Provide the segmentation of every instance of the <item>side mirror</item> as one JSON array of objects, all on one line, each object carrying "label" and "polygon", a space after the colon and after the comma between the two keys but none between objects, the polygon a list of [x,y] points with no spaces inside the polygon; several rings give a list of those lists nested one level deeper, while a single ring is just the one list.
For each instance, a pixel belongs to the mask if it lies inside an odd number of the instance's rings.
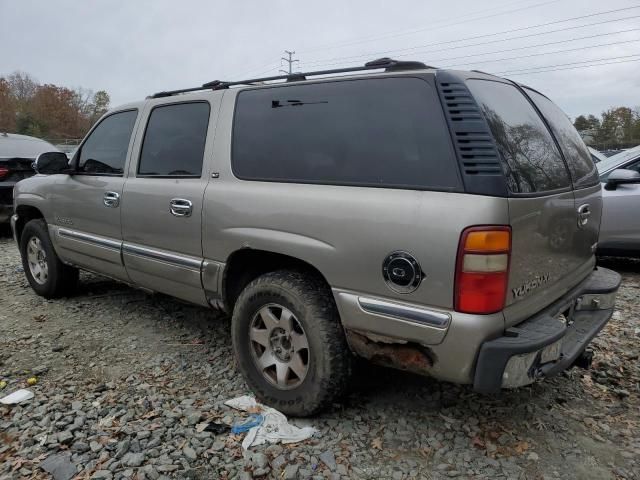
[{"label": "side mirror", "polygon": [[640,183],[640,173],[636,171],[632,170],[624,169],[616,169],[611,172],[608,177],[604,188],[607,190],[615,190],[618,185],[625,184],[629,184]]},{"label": "side mirror", "polygon": [[65,154],[61,152],[47,152],[38,155],[33,165],[35,171],[40,174],[55,174],[70,173],[69,160]]}]

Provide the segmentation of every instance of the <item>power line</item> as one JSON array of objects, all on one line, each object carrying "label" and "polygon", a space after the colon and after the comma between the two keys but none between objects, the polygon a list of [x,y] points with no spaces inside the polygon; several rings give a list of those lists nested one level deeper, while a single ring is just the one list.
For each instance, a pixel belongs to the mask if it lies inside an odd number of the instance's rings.
[{"label": "power line", "polygon": [[267,67],[271,66],[274,68],[270,68],[269,71],[275,69],[275,65],[278,65],[278,62],[271,61],[271,62],[265,64],[259,67],[257,67],[247,70],[243,71],[243,73],[237,75],[233,78],[241,78],[246,76],[254,72],[261,71],[262,71]]},{"label": "power line", "polygon": [[634,59],[632,60],[627,60],[612,62],[593,64],[579,66],[575,66],[563,68],[551,68],[547,70],[541,70],[526,72],[519,73],[509,74],[509,76],[516,76],[532,74],[545,73],[557,71],[569,70],[602,66],[636,62],[640,61],[640,59]]},{"label": "power line", "polygon": [[[467,59],[476,57],[517,51],[540,47],[563,44],[577,41],[586,40],[608,36],[640,31],[640,27],[613,32],[606,32],[601,34],[591,35],[556,41],[498,50],[437,59],[433,59],[431,62],[436,64],[440,61]],[[521,58],[527,58],[544,55],[550,55],[559,53],[563,53],[585,49],[638,42],[639,39],[608,43],[549,52],[496,59],[477,61],[466,63],[447,64],[441,68],[450,68],[458,66],[473,65],[503,61],[513,60]],[[277,70],[277,63],[271,63],[271,68],[260,71],[259,75]],[[239,79],[242,75],[237,77]]]},{"label": "power line", "polygon": [[443,60],[455,60],[464,58],[468,58],[492,54],[509,52],[545,46],[555,45],[595,38],[639,31],[640,28],[634,28],[613,32],[608,32],[600,34],[578,37],[557,41],[523,46],[489,52],[469,54],[455,57],[450,57],[432,60],[434,63]]},{"label": "power line", "polygon": [[[435,22],[427,27],[405,31],[393,32],[379,36],[366,37],[360,40],[341,42],[315,47],[302,52],[305,53],[321,50],[335,48],[341,48],[357,44],[383,39],[418,33],[429,30],[435,30],[450,26],[460,25],[461,24],[485,19],[517,12],[557,2],[562,0],[550,0],[532,5],[493,14],[476,17],[465,20],[446,23],[442,25],[436,25],[448,21],[447,19]],[[462,16],[462,18],[486,12],[487,8]],[[506,6],[524,2],[514,2],[504,5]],[[495,9],[502,7],[493,7]]]},{"label": "power line", "polygon": [[[312,67],[325,65],[329,66],[336,65],[341,65],[345,62],[331,63],[326,63],[331,60],[344,60],[360,58],[373,58],[373,56],[381,54],[405,51],[409,51],[424,47],[455,43],[467,40],[482,38],[528,30],[567,22],[575,20],[587,18],[636,9],[640,6],[632,6],[593,13],[565,19],[498,32],[442,42],[435,43],[403,49],[386,51],[353,56],[337,57],[320,61],[314,61],[306,63]],[[277,69],[277,62],[270,62],[259,67],[248,70],[237,76],[239,78],[253,72],[260,71],[260,73],[273,71]],[[599,24],[637,18],[637,16],[623,19],[615,19],[603,22],[579,26],[570,27],[569,29],[582,28]],[[450,57],[446,60],[465,58],[478,55],[485,55],[491,53],[501,53],[518,49],[508,49],[495,52],[484,53],[455,57]],[[413,52],[416,53],[432,53],[448,50],[446,49],[442,49],[423,52]],[[550,33],[556,33],[564,30],[556,30],[548,32],[541,32],[536,35],[542,35]],[[552,42],[530,47],[543,46],[565,42]],[[593,38],[600,35],[593,36],[581,37],[583,39]],[[515,38],[525,38],[523,37],[515,37],[501,40],[506,41]],[[452,48],[462,48],[475,45],[468,45]],[[486,42],[479,45],[491,43],[497,42]],[[567,41],[574,41],[579,39],[573,39]],[[270,67],[266,71],[264,67]],[[432,60],[433,63],[439,60]],[[398,55],[402,57],[407,55]]]},{"label": "power line", "polygon": [[612,60],[616,60],[627,59],[636,57],[640,57],[640,53],[636,54],[614,57],[608,57],[597,59],[593,59],[585,61],[573,62],[553,65],[549,65],[536,67],[531,67],[523,69],[511,70],[497,72],[496,75],[508,75],[518,73],[528,73],[528,71],[535,71],[535,70],[551,68],[568,66],[584,64],[591,64],[596,65],[592,62],[600,62]]},{"label": "power line", "polygon": [[[432,60],[432,64],[440,61],[465,59],[483,56],[517,51],[540,47],[563,44],[577,41],[586,40],[608,36],[640,31],[640,27],[626,30],[572,38],[560,41],[548,42],[524,46],[498,50],[437,59]],[[441,68],[451,68],[457,66],[473,65],[492,62],[513,60],[521,58],[527,58],[544,55],[549,55],[592,48],[639,42],[638,38],[633,40],[628,40],[595,45],[542,53],[525,55],[514,57],[477,61],[467,63],[447,64]],[[272,64],[273,66],[266,70],[262,70],[260,74],[266,73],[277,70],[277,64]]]},{"label": "power line", "polygon": [[632,40],[628,40],[588,46],[574,48],[562,50],[525,55],[521,55],[514,57],[510,57],[495,59],[481,61],[477,61],[470,63],[464,63],[445,65],[441,68],[450,68],[458,66],[462,66],[491,63],[505,61],[522,59],[523,58],[529,58],[538,56],[549,55],[572,52],[575,51],[580,51],[588,49],[632,43],[636,42],[640,42],[640,39],[636,39]]},{"label": "power line", "polygon": [[[443,49],[431,50],[412,53],[430,53],[462,48],[472,47],[480,45],[484,45],[520,39],[533,37],[583,28],[639,18],[639,15],[629,17],[612,19],[558,29],[511,37],[503,39],[498,39],[484,42],[448,47]],[[329,66],[337,63],[326,63],[333,60],[341,60],[367,58],[399,52],[407,52],[417,50],[421,48],[456,43],[469,40],[473,40],[482,37],[490,37],[512,32],[513,31],[509,30],[478,36],[468,37],[460,39],[433,43],[400,49],[396,49],[351,56],[337,57],[323,61],[308,62],[316,66],[323,65]],[[544,24],[527,27],[527,29],[535,28],[546,25]],[[635,9],[640,8],[640,6],[628,8]],[[572,19],[565,19],[563,22],[574,20]],[[611,13],[612,12],[605,12],[600,14]]]},{"label": "power line", "polygon": [[[269,72],[277,69],[276,68],[277,62],[269,62],[259,67],[255,67],[248,70],[244,70],[241,74],[235,76],[239,78],[258,71],[263,72]],[[502,6],[497,6],[492,8],[479,10],[462,16],[462,18],[472,15],[502,8]],[[507,6],[526,2],[531,0],[525,0],[525,2],[522,1],[510,2],[503,6]],[[533,5],[536,6],[550,3],[554,3],[561,0],[555,0]],[[322,50],[323,47],[314,48],[303,52]],[[440,23],[448,21],[450,19],[445,19],[433,23]],[[419,29],[414,32],[409,32],[406,34],[415,33],[426,29]],[[444,25],[446,26],[453,25],[456,23]],[[343,42],[339,42],[334,45],[339,45]],[[272,67],[267,70],[263,70],[267,67]],[[511,13],[509,12],[503,12],[502,14]],[[368,37],[374,39],[377,37]],[[328,48],[331,48],[330,43]],[[532,6],[524,8],[531,8]]]}]

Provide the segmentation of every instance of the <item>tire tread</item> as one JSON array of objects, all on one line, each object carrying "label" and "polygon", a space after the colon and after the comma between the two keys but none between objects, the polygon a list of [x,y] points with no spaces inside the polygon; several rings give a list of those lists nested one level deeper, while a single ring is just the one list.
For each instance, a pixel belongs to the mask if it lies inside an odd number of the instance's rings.
[{"label": "tire tread", "polygon": [[264,274],[251,282],[241,293],[237,300],[233,315],[238,315],[242,305],[252,296],[261,291],[267,292],[271,289],[280,289],[294,294],[304,304],[310,308],[326,352],[324,356],[325,363],[321,370],[330,373],[320,378],[321,385],[320,392],[315,398],[306,400],[305,405],[299,405],[294,408],[289,406],[273,405],[289,414],[302,415],[312,415],[329,407],[334,400],[343,395],[347,388],[352,369],[352,356],[348,347],[335,302],[327,285],[324,280],[306,272],[294,270],[279,270]]}]

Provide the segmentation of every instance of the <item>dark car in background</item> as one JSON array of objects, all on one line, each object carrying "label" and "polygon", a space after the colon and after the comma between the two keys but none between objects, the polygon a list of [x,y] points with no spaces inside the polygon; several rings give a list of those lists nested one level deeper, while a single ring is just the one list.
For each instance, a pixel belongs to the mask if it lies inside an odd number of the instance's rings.
[{"label": "dark car in background", "polygon": [[51,151],[58,151],[55,147],[49,143],[40,139],[24,135],[5,133],[0,133],[0,224],[8,222],[13,212],[13,188],[18,181],[33,176],[35,172],[32,167],[33,162],[39,154]]}]

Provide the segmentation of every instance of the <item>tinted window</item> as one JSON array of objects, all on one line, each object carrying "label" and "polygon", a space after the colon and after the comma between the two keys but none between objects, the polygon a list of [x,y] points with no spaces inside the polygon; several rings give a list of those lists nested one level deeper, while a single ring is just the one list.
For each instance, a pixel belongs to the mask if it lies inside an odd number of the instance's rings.
[{"label": "tinted window", "polygon": [[564,112],[546,97],[534,91],[527,90],[527,93],[546,119],[559,143],[564,155],[576,188],[597,184],[598,180],[597,169],[589,151],[570,120]]},{"label": "tinted window", "polygon": [[512,85],[492,81],[470,80],[468,86],[482,110],[488,122],[502,157],[508,185],[512,192],[521,193],[535,193],[571,187],[570,178],[562,158],[547,128],[536,111],[521,92]]},{"label": "tinted window", "polygon": [[154,108],[150,116],[144,137],[138,170],[138,175],[163,176],[201,176],[203,159],[209,115],[209,104],[205,102],[197,102],[162,106]]},{"label": "tinted window", "polygon": [[79,171],[94,174],[123,174],[127,154],[130,140],[137,114],[135,110],[113,114],[101,121],[99,125],[95,128],[81,147],[78,165]]},{"label": "tinted window", "polygon": [[418,188],[451,189],[459,187],[456,165],[441,108],[432,88],[423,80],[412,78],[390,78],[332,82],[249,90],[240,93],[237,102],[233,135],[233,169],[238,178],[292,182]]}]

